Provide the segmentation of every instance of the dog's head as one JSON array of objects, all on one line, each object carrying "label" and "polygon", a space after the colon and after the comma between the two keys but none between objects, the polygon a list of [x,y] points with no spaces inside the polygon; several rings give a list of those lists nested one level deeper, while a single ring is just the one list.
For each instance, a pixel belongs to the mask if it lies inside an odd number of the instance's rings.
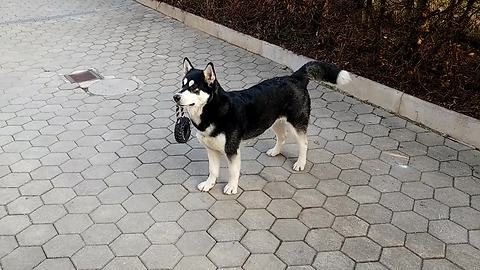
[{"label": "dog's head", "polygon": [[212,62],[208,63],[204,70],[196,69],[194,68],[188,58],[184,58],[183,65],[184,77],[182,81],[182,89],[172,97],[178,105],[190,107],[195,106],[202,106],[206,104],[215,93],[216,89],[218,88],[218,84]]}]

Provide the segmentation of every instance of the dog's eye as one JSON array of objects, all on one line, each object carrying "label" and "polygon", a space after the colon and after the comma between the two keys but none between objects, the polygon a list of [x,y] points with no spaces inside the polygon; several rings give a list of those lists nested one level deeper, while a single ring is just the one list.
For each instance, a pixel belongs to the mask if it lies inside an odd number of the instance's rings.
[{"label": "dog's eye", "polygon": [[200,92],[200,89],[198,88],[193,88],[192,87],[191,92],[197,94]]}]

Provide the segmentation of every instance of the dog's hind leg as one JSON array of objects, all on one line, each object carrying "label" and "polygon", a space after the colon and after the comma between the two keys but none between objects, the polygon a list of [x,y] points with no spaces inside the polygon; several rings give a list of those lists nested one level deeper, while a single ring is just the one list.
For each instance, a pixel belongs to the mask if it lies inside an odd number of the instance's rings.
[{"label": "dog's hind leg", "polygon": [[221,155],[218,151],[210,149],[211,148],[206,147],[208,157],[209,161],[209,175],[206,181],[204,181],[199,184],[198,184],[197,188],[201,191],[207,192],[208,191],[214,186],[217,179],[219,175],[220,167],[220,159]]},{"label": "dog's hind leg", "polygon": [[228,160],[229,174],[229,180],[227,184],[224,188],[224,193],[227,194],[235,194],[237,193],[238,185],[238,181],[240,176],[241,160],[240,149],[238,149],[236,154],[231,155],[227,155]]},{"label": "dog's hind leg", "polygon": [[306,163],[307,154],[308,146],[308,138],[306,132],[306,131],[295,128],[293,128],[297,141],[299,149],[299,153],[297,162],[295,162],[293,166],[293,170],[298,171],[300,171],[304,170]]},{"label": "dog's hind leg", "polygon": [[285,123],[286,119],[279,119],[275,121],[275,122],[271,127],[275,134],[276,138],[276,142],[275,146],[267,151],[266,154],[270,156],[275,156],[279,154],[281,152],[286,140],[286,131],[285,127],[286,127]]}]

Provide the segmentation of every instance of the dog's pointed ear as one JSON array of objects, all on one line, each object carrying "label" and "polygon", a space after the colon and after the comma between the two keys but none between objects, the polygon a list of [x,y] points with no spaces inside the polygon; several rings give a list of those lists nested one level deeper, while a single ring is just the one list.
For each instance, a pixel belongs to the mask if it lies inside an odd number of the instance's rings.
[{"label": "dog's pointed ear", "polygon": [[204,74],[205,80],[208,85],[209,85],[213,84],[216,79],[216,76],[214,68],[213,63],[209,62],[203,72]]},{"label": "dog's pointed ear", "polygon": [[187,74],[192,68],[193,70],[193,66],[188,58],[185,57],[183,61],[183,70],[184,74]]}]

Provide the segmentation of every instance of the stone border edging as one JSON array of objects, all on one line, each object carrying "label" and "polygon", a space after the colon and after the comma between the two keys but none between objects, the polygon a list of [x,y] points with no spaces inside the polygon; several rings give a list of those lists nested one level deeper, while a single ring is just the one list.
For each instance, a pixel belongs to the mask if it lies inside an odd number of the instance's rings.
[{"label": "stone border edging", "polygon": [[[381,107],[391,112],[419,123],[439,132],[450,136],[480,149],[480,120],[444,108],[368,79],[351,73],[352,83],[336,88],[359,99]],[[186,25],[200,30],[215,37],[289,67],[294,71],[305,63],[313,59],[294,53],[281,47],[250,36],[182,10],[165,3],[154,0],[135,0],[141,4],[182,22]]]}]

